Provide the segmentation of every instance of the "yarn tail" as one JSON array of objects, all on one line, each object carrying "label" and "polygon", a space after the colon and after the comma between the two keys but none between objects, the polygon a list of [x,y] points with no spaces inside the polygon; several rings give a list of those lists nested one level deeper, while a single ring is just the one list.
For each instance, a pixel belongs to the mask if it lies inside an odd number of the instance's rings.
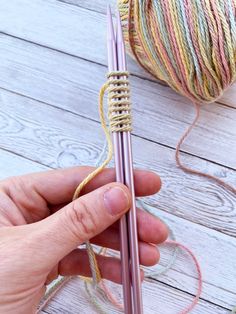
[{"label": "yarn tail", "polygon": [[196,103],[194,103],[195,109],[195,116],[193,121],[189,127],[188,127],[179,140],[176,147],[175,159],[177,164],[179,168],[188,173],[204,177],[213,181],[227,189],[235,194],[236,194],[236,188],[233,186],[227,183],[221,179],[213,175],[202,172],[199,171],[191,168],[183,164],[183,163],[180,158],[181,147],[185,140],[196,125],[199,119],[200,115],[200,104]]},{"label": "yarn tail", "polygon": [[[192,259],[195,265],[197,273],[197,279],[198,283],[196,295],[190,305],[180,312],[180,314],[187,314],[191,312],[195,307],[198,303],[202,290],[203,283],[202,274],[199,262],[194,254],[189,248],[182,244],[174,240],[168,240],[164,243],[171,245],[175,245],[173,246],[178,247],[181,249],[185,252],[189,254],[189,255]],[[102,280],[100,284],[101,287],[105,293],[109,300],[115,307],[119,309],[123,309],[123,305],[119,302],[106,285],[106,283]]]},{"label": "yarn tail", "polygon": [[55,283],[48,291],[45,295],[43,300],[41,304],[38,309],[37,308],[36,314],[39,314],[47,305],[57,293],[71,278],[72,277],[63,277]]}]

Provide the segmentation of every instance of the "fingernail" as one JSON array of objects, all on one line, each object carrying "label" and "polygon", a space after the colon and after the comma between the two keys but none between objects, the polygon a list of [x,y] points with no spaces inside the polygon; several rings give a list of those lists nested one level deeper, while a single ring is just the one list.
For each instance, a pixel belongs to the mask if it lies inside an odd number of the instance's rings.
[{"label": "fingernail", "polygon": [[130,204],[129,198],[127,194],[122,188],[118,187],[111,187],[113,188],[109,188],[104,194],[104,203],[109,213],[114,216],[119,214],[125,211],[129,208]]}]

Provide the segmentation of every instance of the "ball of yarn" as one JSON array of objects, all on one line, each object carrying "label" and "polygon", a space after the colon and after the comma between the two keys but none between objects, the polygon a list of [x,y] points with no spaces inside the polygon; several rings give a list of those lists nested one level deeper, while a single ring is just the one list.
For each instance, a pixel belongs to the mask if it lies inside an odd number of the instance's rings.
[{"label": "ball of yarn", "polygon": [[187,97],[193,101],[199,103],[209,103],[214,101],[221,96],[224,91],[233,83],[236,77],[236,0],[118,0],[119,8],[123,25],[124,37],[130,51],[139,63],[150,73],[159,80],[163,80],[176,91]]}]

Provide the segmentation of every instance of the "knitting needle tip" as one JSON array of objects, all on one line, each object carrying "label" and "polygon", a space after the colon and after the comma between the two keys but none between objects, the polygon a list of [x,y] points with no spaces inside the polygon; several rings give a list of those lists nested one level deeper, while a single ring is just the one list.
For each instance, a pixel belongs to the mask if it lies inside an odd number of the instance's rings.
[{"label": "knitting needle tip", "polygon": [[117,24],[117,42],[124,44],[123,38],[122,27],[120,13],[118,9],[116,14]]},{"label": "knitting needle tip", "polygon": [[122,28],[121,20],[119,11],[118,9],[116,16],[117,20],[116,31],[116,39],[117,47],[118,65],[118,69],[121,71],[126,71],[127,67],[126,62],[126,57],[124,41],[123,35]]},{"label": "knitting needle tip", "polygon": [[108,28],[107,32],[108,40],[115,41],[115,39],[114,30],[112,17],[110,5],[108,5],[107,8],[107,16],[108,24]]}]

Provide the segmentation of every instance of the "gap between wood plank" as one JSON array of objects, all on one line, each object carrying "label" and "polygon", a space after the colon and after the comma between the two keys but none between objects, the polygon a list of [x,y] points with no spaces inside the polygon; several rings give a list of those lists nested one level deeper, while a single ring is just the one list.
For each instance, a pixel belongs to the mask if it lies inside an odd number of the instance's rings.
[{"label": "gap between wood plank", "polygon": [[[189,273],[185,273],[185,275],[195,279],[196,281],[195,277],[194,277],[190,275],[187,274]],[[219,288],[224,290],[226,291],[230,291],[228,292],[232,293],[231,291],[221,288]],[[176,286],[176,289],[183,291],[185,290],[180,289],[182,288],[177,288]],[[179,273],[182,273],[177,270],[177,269],[173,270]],[[212,286],[218,287],[218,286],[211,283]],[[186,293],[192,294],[191,292],[185,291]],[[27,159],[28,158],[22,157],[19,158]],[[165,285],[167,284],[163,282],[159,280],[161,282]],[[217,305],[222,307],[222,305],[218,305],[220,304]],[[157,279],[153,278],[151,278],[155,280]],[[168,285],[172,286],[173,285],[169,284]],[[215,304],[214,302],[211,303]],[[40,165],[42,165],[41,163]],[[204,300],[206,300],[205,298]]]},{"label": "gap between wood plank", "polygon": [[[149,282],[155,282],[153,283],[157,282],[163,285],[167,286],[180,292],[184,292],[183,293],[193,297],[194,298],[195,296],[196,295],[189,292],[187,292],[170,284],[162,282],[161,280],[153,278],[149,278],[144,281]],[[226,310],[231,310],[231,309],[217,304],[213,302],[208,300],[201,297],[200,298],[199,300],[201,300],[218,307]]]},{"label": "gap between wood plank", "polygon": [[9,153],[13,155],[15,155],[28,161],[34,162],[35,163],[39,165],[42,165],[48,168],[48,170],[52,169],[56,169],[58,168],[54,168],[42,163],[38,162],[38,161],[28,157],[26,157],[14,151],[9,150],[11,149],[4,148],[0,146],[0,154],[2,150],[3,151],[4,151]]},{"label": "gap between wood plank", "polygon": [[[82,61],[80,62],[88,65],[86,66],[92,65],[96,65],[95,68],[98,66],[100,69],[99,71],[105,68],[104,67],[104,66],[100,64],[95,62],[91,62],[91,63],[85,59],[77,57],[75,57]],[[163,94],[160,94],[163,99],[164,97],[164,101],[168,100],[173,101],[177,101],[175,98],[167,97],[166,98],[165,93]],[[198,152],[192,153],[192,149],[193,147],[189,148],[191,149],[188,148],[186,152],[187,154],[189,153],[192,155],[200,156],[198,154]],[[207,158],[207,157],[208,156],[204,157],[205,154],[201,152],[201,149],[199,152],[200,155],[204,155],[200,157],[203,161],[205,157],[206,159],[204,160],[211,160],[211,157]],[[134,76],[134,77],[139,85],[140,84],[142,83],[143,79],[137,78],[139,76],[135,75]],[[218,162],[217,158],[214,158],[213,156],[213,162],[216,162],[216,164],[220,164],[225,165],[227,166],[228,165],[223,162]],[[58,50],[58,58],[59,56],[62,60],[64,55],[66,56],[68,54],[61,53]],[[31,41],[29,47],[29,50],[31,45],[36,47],[34,49],[38,49],[37,47],[40,47],[40,45],[35,44],[32,42]],[[171,141],[172,142],[168,144],[169,146],[174,148],[176,144]],[[40,99],[38,100],[43,101],[47,102],[47,100],[41,100],[41,99],[38,95],[37,97],[33,97],[33,99]],[[21,45],[24,45],[24,42],[27,42],[16,37],[19,42],[23,42]],[[183,121],[181,118],[181,114],[176,121],[179,123],[179,122]],[[146,134],[144,138],[148,138],[149,140],[150,133],[148,134]],[[197,128],[197,138],[196,136],[197,141],[199,141],[198,130]],[[185,121],[183,122],[187,125],[189,125],[189,121]],[[230,168],[234,168],[234,163],[231,165],[229,165]],[[48,50],[52,50],[51,49],[44,46],[44,47],[46,52],[47,48]],[[140,115],[138,108],[136,108],[136,112]],[[217,109],[218,110],[221,108],[221,104],[220,107],[218,104]],[[206,110],[207,114],[208,113],[212,112],[210,110]],[[209,140],[211,140],[216,141],[214,140],[218,137],[213,138]],[[25,95],[30,94],[29,90]],[[88,116],[87,113],[84,113],[84,116]],[[161,142],[165,144],[165,143],[162,138]],[[70,80],[67,78],[68,83],[70,83]],[[12,37],[7,35],[6,37],[10,38]],[[91,93],[94,93],[94,90],[91,90]],[[155,143],[155,138],[151,137],[154,141]],[[159,94],[157,91],[157,98]],[[73,112],[77,112],[77,110],[75,111],[70,111]],[[202,125],[203,128],[204,126],[204,124],[200,124]],[[170,92],[170,88],[168,86],[168,88]],[[88,91],[86,88],[84,91]],[[228,132],[228,135],[230,135],[230,132]],[[34,69],[35,68],[32,68],[32,72]],[[157,83],[153,84],[151,85],[157,85],[155,84]],[[219,131],[220,131],[220,129],[216,129]],[[232,140],[232,135],[231,137],[231,142]],[[155,86],[152,87],[155,89]],[[159,143],[160,143],[160,141],[156,142]],[[48,52],[50,55],[50,51]],[[175,96],[177,97],[177,93]],[[220,116],[222,115],[216,114]],[[69,59],[67,60],[70,60],[70,56]],[[41,50],[44,51],[44,49]],[[62,56],[59,55],[62,54]],[[147,86],[149,85],[147,84],[146,84]],[[74,83],[73,80],[72,82]],[[12,89],[7,89],[10,90]],[[220,159],[221,161],[221,156]],[[14,38],[13,36],[12,38]],[[13,42],[15,42],[14,40]],[[33,49],[33,47],[31,48]],[[82,88],[81,90],[83,90]],[[163,93],[163,91],[161,92]],[[172,96],[174,97],[174,95]],[[29,95],[28,97],[30,97]],[[62,106],[64,107],[64,105]],[[62,108],[64,109],[66,108]],[[213,128],[212,130],[214,130]],[[140,133],[139,131],[138,133]],[[57,53],[56,54],[57,56]],[[12,60],[11,61],[12,63]],[[18,61],[19,63],[19,60]],[[14,64],[13,65],[14,67]],[[10,71],[10,68],[9,69]],[[139,83],[138,82],[139,80]],[[172,120],[172,117],[171,118]],[[142,131],[141,132],[142,134]],[[177,142],[177,139],[176,140]]]},{"label": "gap between wood plank", "polygon": [[[46,104],[39,101],[36,101],[40,104],[41,103],[45,106],[50,106],[55,109],[63,112],[65,110],[54,106],[49,105],[51,104]],[[82,117],[82,119],[86,119],[89,120],[94,123],[98,123],[98,122],[91,119],[89,119]],[[154,145],[158,145],[160,144],[158,144],[156,143],[149,140],[147,140],[147,142],[154,143]],[[69,111],[67,111],[75,117],[79,115],[77,115]],[[21,96],[22,98],[29,99],[31,99],[26,96]],[[192,221],[190,222],[197,223],[193,220],[188,218],[187,220]],[[207,225],[200,223],[202,222],[198,222],[199,225],[205,226]],[[174,149],[165,146],[164,147],[168,148],[168,149],[172,150]],[[46,166],[48,166],[48,165],[42,162],[40,163]],[[201,160],[201,158],[193,156],[196,158],[200,160]],[[9,92],[14,95],[15,93],[13,92]],[[140,138],[139,136],[135,136],[136,138]],[[18,155],[23,157],[23,158],[25,157],[19,154]],[[211,229],[208,225],[207,228]],[[160,145],[161,146],[163,146],[164,145]],[[178,217],[180,216],[178,215],[177,215]],[[35,159],[30,159],[33,160]],[[220,232],[219,229],[218,231]]]},{"label": "gap between wood plank", "polygon": [[[67,109],[61,108],[54,105],[25,95],[11,90],[6,88],[0,87],[0,90],[4,90],[19,96],[36,101],[45,105],[48,106],[58,109],[64,112],[64,111],[70,113],[74,115],[88,120],[96,123],[100,124],[100,121],[93,119],[92,118]],[[221,166],[230,170],[235,171],[235,168],[229,167],[231,166],[223,165],[221,164],[203,157],[195,155],[193,153],[180,150],[180,153],[184,155],[191,156],[210,163],[214,164],[218,166]],[[168,148],[175,151],[175,148],[172,147],[166,144],[158,142],[140,135],[134,134],[132,132],[132,136],[136,137],[164,147]],[[8,152],[15,153],[11,151],[10,151]],[[33,161],[37,162],[38,161],[32,160]],[[31,160],[30,157],[29,160]]]},{"label": "gap between wood plank", "polygon": [[[81,8],[85,10],[87,10],[91,12],[95,12],[103,15],[107,15],[106,14],[104,11],[100,10],[92,9],[88,7],[78,4],[76,4],[73,2],[69,0],[57,0],[55,1],[60,2],[64,4],[73,6]],[[132,74],[132,75],[151,82],[158,84],[158,85],[167,86],[169,87],[169,85],[164,82],[163,83],[154,78],[153,79],[149,78],[145,78],[145,77],[134,74]],[[221,105],[230,108],[234,108],[235,110],[235,107],[228,104],[224,103],[220,101],[216,101],[215,103],[217,103]],[[88,61],[93,62],[90,60],[85,60]],[[102,65],[101,63],[100,65]]]},{"label": "gap between wood plank", "polygon": [[[160,285],[157,290],[162,291],[162,287],[170,290],[169,293],[170,295],[170,291],[176,291],[181,297],[184,301],[186,301],[186,297],[190,299],[183,307],[186,307],[188,303],[189,304],[190,304],[194,296],[193,294],[185,292],[180,289],[171,286],[167,284],[164,284],[160,282],[157,283]],[[222,310],[226,310],[228,311],[229,309],[222,306],[220,306],[210,301],[200,298],[199,302],[198,304],[203,306],[208,304],[212,306],[214,309],[214,307]],[[55,298],[47,305],[48,309],[43,310],[43,313],[54,313],[52,312],[54,308],[57,308],[57,301]],[[63,289],[58,292],[62,293],[72,289],[76,289],[75,283],[76,282],[72,283],[69,281],[67,286],[62,288]],[[156,281],[150,280],[146,280],[145,282],[146,284],[151,283],[155,285]],[[77,305],[76,303],[76,310],[79,311],[80,302],[79,300]],[[83,290],[85,293],[84,289],[80,286],[78,286],[78,293]],[[172,301],[174,306],[175,300],[173,297]],[[111,313],[110,309],[107,313]],[[156,313],[152,311],[148,313]],[[94,305],[89,303],[87,303],[92,306]],[[60,304],[61,307],[65,304]],[[202,309],[200,313],[203,313]],[[178,304],[178,299],[176,301]],[[210,310],[208,309],[207,313]],[[66,305],[66,301],[65,299],[65,303]],[[71,313],[73,312],[69,312],[67,313]],[[60,300],[63,301],[63,299]],[[82,298],[84,297],[83,295]],[[81,306],[83,305],[82,303]]]},{"label": "gap between wood plank", "polygon": [[[45,103],[45,104],[50,106],[50,104]],[[60,108],[59,108],[55,106],[57,109],[62,109]],[[52,48],[48,48],[46,49],[50,49]],[[75,56],[78,58],[80,57]],[[198,158],[202,159],[199,157],[198,157]],[[92,118],[91,120],[93,121]],[[81,57],[80,59],[82,59]],[[144,79],[143,77],[142,79]],[[22,158],[24,158],[23,156]],[[54,48],[54,50],[55,50],[55,49]],[[60,51],[59,50],[59,52],[60,52]],[[63,52],[62,51],[62,53],[63,53]],[[95,62],[94,61],[94,63],[95,63]],[[69,112],[70,112],[70,111],[69,110]],[[95,121],[96,121],[96,120],[95,119]],[[154,143],[155,143],[155,142],[154,141]],[[187,154],[188,154],[188,153],[187,152]]]},{"label": "gap between wood plank", "polygon": [[[9,33],[3,32],[0,31],[0,34],[14,38],[31,44],[47,49],[69,56],[88,62],[99,65],[100,66],[105,67],[107,66],[102,63],[96,62],[96,61],[84,58],[71,53],[65,52],[62,50],[58,49],[48,46],[20,37],[13,35]],[[154,78],[153,79],[146,77],[141,76],[143,75],[138,75],[134,73],[130,73],[130,76],[133,76],[146,81],[151,82],[157,85],[166,87],[170,88],[169,85],[164,82],[163,83]],[[235,107],[218,101],[214,102],[225,107],[232,108],[230,109],[235,109]],[[81,6],[74,5],[74,6],[79,7],[80,7],[85,10],[87,10],[93,12],[98,12],[96,11],[90,10]],[[65,3],[66,2],[59,0],[55,0],[59,2]],[[165,97],[164,95],[161,96],[167,99],[169,99],[169,97]],[[72,5],[74,4],[69,4]]]},{"label": "gap between wood plank", "polygon": [[57,0],[55,1],[60,2],[67,5],[71,5],[73,6],[82,8],[92,12],[96,12],[104,15],[106,14],[102,11],[98,10],[93,10],[91,9],[78,4],[73,3],[68,0]]}]

